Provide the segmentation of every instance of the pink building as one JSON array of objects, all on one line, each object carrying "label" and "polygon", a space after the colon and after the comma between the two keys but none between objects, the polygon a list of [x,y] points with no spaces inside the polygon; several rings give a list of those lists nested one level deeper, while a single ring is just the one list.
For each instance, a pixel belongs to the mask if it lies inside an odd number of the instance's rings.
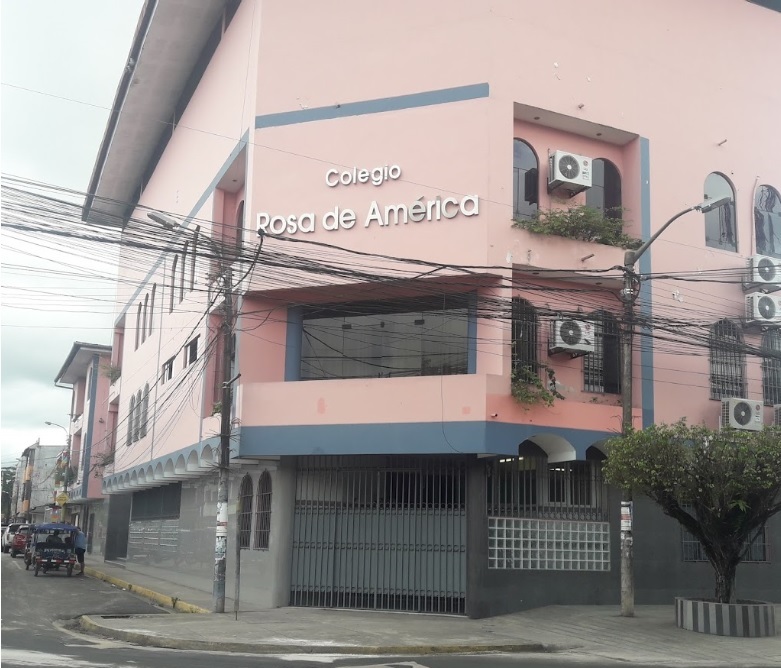
[{"label": "pink building", "polygon": [[109,386],[111,382],[111,346],[76,342],[55,379],[57,387],[71,386],[72,390],[71,421],[67,428],[69,446],[58,459],[54,479],[56,484],[55,497],[63,493],[68,497],[61,513],[61,518],[81,527],[87,536],[89,554],[102,554],[106,533],[106,518],[107,506],[102,489],[103,474],[112,470],[115,436],[107,423]]},{"label": "pink building", "polygon": [[[119,275],[113,364],[122,370],[108,397],[118,434],[114,470],[103,477],[112,528],[105,556],[158,568],[168,577],[211,589],[216,508],[216,473],[224,379],[232,390],[229,580],[237,541],[242,561],[242,600],[261,606],[308,605],[446,612],[483,616],[546,603],[612,603],[618,600],[618,496],[600,478],[606,440],[621,430],[621,332],[624,238],[647,239],[682,209],[727,198],[707,214],[692,210],[668,229],[639,261],[631,414],[635,427],[684,418],[716,427],[725,409],[741,429],[769,424],[781,399],[781,304],[772,292],[781,286],[781,173],[773,150],[780,96],[761,63],[778,62],[781,13],[743,0],[663,1],[642,12],[619,3],[466,2],[314,3],[291,0],[174,3],[150,0],[145,4],[84,204],[85,221],[123,226],[125,242]],[[698,544],[646,504],[636,504],[637,601],[668,602],[673,595],[700,595],[713,587]],[[739,576],[742,596],[766,597],[781,587],[771,556],[781,548],[777,522],[758,538]],[[541,218],[570,224],[572,238],[522,228]],[[224,296],[230,290],[239,315],[226,324]],[[227,330],[234,345],[228,370],[222,362]],[[713,49],[728,25],[731,48]],[[176,224],[164,226],[147,217],[160,212]]]}]

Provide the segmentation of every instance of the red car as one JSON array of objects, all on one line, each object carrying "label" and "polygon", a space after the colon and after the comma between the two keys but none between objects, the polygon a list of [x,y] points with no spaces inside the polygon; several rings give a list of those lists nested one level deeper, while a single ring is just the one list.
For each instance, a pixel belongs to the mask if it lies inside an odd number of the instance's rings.
[{"label": "red car", "polygon": [[14,535],[10,547],[10,554],[13,559],[20,553],[24,553],[28,538],[30,529],[29,525],[20,525],[17,531]]}]

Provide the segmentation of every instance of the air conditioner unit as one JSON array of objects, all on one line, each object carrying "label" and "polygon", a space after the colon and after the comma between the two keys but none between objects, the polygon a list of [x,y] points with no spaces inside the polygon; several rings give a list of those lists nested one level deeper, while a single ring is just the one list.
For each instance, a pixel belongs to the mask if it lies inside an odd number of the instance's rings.
[{"label": "air conditioner unit", "polygon": [[746,324],[750,326],[755,325],[781,325],[781,298],[773,295],[760,292],[754,292],[746,295]]},{"label": "air conditioner unit", "polygon": [[551,322],[551,329],[549,341],[549,353],[569,352],[574,356],[581,356],[594,351],[595,347],[594,340],[594,326],[592,322],[565,318],[559,318]]},{"label": "air conditioner unit", "polygon": [[720,426],[721,429],[733,429],[759,431],[763,429],[763,406],[762,402],[739,398],[722,399]]},{"label": "air conditioner unit", "polygon": [[781,404],[777,404],[773,406],[773,426],[781,427]]},{"label": "air conditioner unit", "polygon": [[592,162],[590,158],[558,150],[549,156],[549,172],[548,187],[549,191],[560,187],[574,194],[578,193],[592,186]]},{"label": "air conditioner unit", "polygon": [[761,255],[754,255],[748,259],[748,269],[744,286],[748,288],[764,287],[774,290],[781,289],[781,260]]}]

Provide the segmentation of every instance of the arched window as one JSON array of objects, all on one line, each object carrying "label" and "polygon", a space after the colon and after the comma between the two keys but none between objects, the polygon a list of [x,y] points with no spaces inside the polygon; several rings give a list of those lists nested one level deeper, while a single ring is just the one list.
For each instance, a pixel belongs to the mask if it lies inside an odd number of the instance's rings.
[{"label": "arched window", "polygon": [[710,330],[709,342],[710,358],[710,382],[712,399],[739,398],[745,397],[746,391],[745,372],[745,357],[742,334],[738,326],[728,319],[723,319],[713,325]]},{"label": "arched window", "polygon": [[196,263],[197,255],[197,249],[199,238],[200,227],[196,226],[194,230],[191,256],[189,284],[190,291],[194,289],[195,281]]},{"label": "arched window", "polygon": [[261,476],[258,483],[257,498],[257,505],[255,531],[255,549],[269,549],[271,511],[272,489],[272,484],[271,477],[268,471],[264,471]]},{"label": "arched window", "polygon": [[187,263],[189,244],[185,243],[183,248],[180,266],[179,294],[178,298],[180,303],[182,302],[184,298]]},{"label": "arched window", "polygon": [[242,199],[238,207],[236,217],[236,251],[237,257],[240,257],[243,247],[244,227],[245,207],[245,203]]},{"label": "arched window", "polygon": [[143,395],[140,422],[140,438],[144,438],[147,434],[149,400],[149,385],[148,382],[145,386]]},{"label": "arched window", "polygon": [[246,474],[242,480],[239,492],[239,509],[237,518],[239,531],[239,545],[241,549],[248,549],[250,546],[250,537],[252,526],[253,485],[250,475]]},{"label": "arched window", "polygon": [[148,332],[151,336],[153,329],[153,322],[155,305],[156,291],[156,284],[153,284],[151,294],[149,316],[148,321]]},{"label": "arched window", "polygon": [[594,351],[584,356],[584,391],[591,392],[617,394],[621,392],[620,374],[621,362],[620,329],[617,319],[611,314],[603,311],[598,311],[589,316],[594,325]]},{"label": "arched window", "polygon": [[528,371],[536,374],[538,370],[538,321],[536,309],[529,301],[515,296],[512,301],[512,368],[514,372]]},{"label": "arched window", "polygon": [[135,411],[133,429],[133,440],[136,441],[140,439],[141,435],[141,423],[142,401],[142,393],[140,389],[136,396],[135,407]]},{"label": "arched window", "polygon": [[706,178],[704,186],[704,200],[730,197],[729,202],[710,211],[704,212],[706,245],[710,247],[737,252],[737,244],[735,210],[735,195],[733,187],[726,177],[721,174],[713,172]]},{"label": "arched window", "polygon": [[781,258],[781,197],[776,189],[768,185],[760,185],[756,192],[754,200],[754,214],[756,245],[756,250],[758,254]]},{"label": "arched window", "polygon": [[515,138],[513,148],[513,218],[518,219],[531,219],[538,210],[539,194],[539,161],[534,151],[529,144],[522,140]]},{"label": "arched window", "polygon": [[148,293],[145,297],[143,307],[143,312],[141,324],[141,340],[142,344],[145,341],[147,333],[147,326],[149,310],[149,297]]},{"label": "arched window", "polygon": [[135,349],[138,349],[141,341],[142,315],[142,305],[139,301],[137,312],[136,324],[135,333]]},{"label": "arched window", "polygon": [[127,445],[130,445],[134,440],[133,435],[135,415],[135,395],[131,395],[127,420],[128,429],[127,427]]},{"label": "arched window", "polygon": [[771,406],[781,404],[781,330],[774,329],[769,331],[764,334],[761,345],[763,374],[763,391],[764,403]]},{"label": "arched window", "polygon": [[170,289],[169,313],[173,311],[175,301],[176,285],[176,280],[178,260],[178,255],[174,255],[172,262]]},{"label": "arched window", "polygon": [[592,187],[586,190],[586,205],[602,212],[607,216],[618,219],[622,219],[622,199],[621,178],[617,169],[613,163],[604,159],[595,159],[592,163]]}]

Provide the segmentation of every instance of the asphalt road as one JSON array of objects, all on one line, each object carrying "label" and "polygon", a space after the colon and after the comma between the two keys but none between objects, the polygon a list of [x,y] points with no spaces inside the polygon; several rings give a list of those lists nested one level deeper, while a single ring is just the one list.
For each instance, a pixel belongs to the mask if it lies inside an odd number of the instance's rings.
[{"label": "asphalt road", "polygon": [[582,668],[603,668],[611,664],[603,660],[595,661],[578,656],[529,654],[525,655],[432,656],[399,658],[295,655],[273,656],[226,654],[143,648],[124,643],[87,636],[71,630],[73,620],[84,614],[96,616],[109,615],[171,614],[125,591],[95,579],[55,572],[34,577],[32,570],[25,572],[23,560],[2,553],[0,561],[2,579],[1,598],[2,607],[0,660],[5,668],[33,667],[58,668],[210,668],[216,666],[223,668],[322,668],[326,666],[341,668],[507,668],[514,666],[525,668],[552,668],[556,666],[578,666]]}]

